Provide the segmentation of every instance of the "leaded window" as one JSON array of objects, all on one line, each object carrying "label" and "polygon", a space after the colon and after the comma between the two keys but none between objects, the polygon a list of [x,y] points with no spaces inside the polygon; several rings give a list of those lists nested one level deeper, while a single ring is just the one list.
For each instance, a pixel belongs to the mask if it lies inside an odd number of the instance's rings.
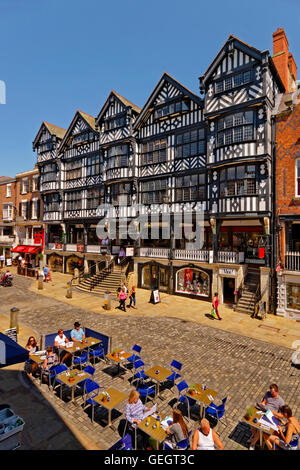
[{"label": "leaded window", "polygon": [[167,149],[167,141],[164,137],[164,139],[150,141],[142,145],[142,165],[165,162],[166,161]]},{"label": "leaded window", "polygon": [[57,165],[54,163],[50,163],[41,167],[41,184],[44,183],[49,182],[53,182],[57,181],[58,173]]},{"label": "leaded window", "polygon": [[255,165],[246,165],[248,166],[241,165],[243,166],[232,167],[221,170],[220,175],[220,196],[223,197],[232,196],[253,195],[257,194],[256,168]]},{"label": "leaded window", "polygon": [[197,129],[178,134],[175,137],[175,145],[174,154],[176,159],[199,155],[200,154],[204,154],[206,150],[205,132],[203,128],[201,129]]},{"label": "leaded window", "polygon": [[251,80],[251,71],[245,71],[247,72],[242,72],[238,73],[217,81],[215,84],[215,91],[216,93],[220,93],[224,91],[227,91],[235,87],[249,83]]},{"label": "leaded window", "polygon": [[200,174],[184,176],[176,178],[175,183],[175,197],[177,202],[186,201],[200,200],[204,200],[206,192],[205,187],[206,180],[205,173]]},{"label": "leaded window", "polygon": [[188,111],[190,108],[190,104],[189,100],[185,99],[180,101],[174,102],[169,103],[162,106],[155,110],[154,119],[159,119],[172,114]]},{"label": "leaded window", "polygon": [[103,189],[96,187],[98,188],[93,187],[95,188],[91,188],[87,189],[87,209],[97,209],[100,204],[104,202],[104,200]]},{"label": "leaded window", "polygon": [[69,161],[71,162],[66,162],[65,168],[66,172],[66,181],[68,181],[81,178],[82,174],[82,161],[80,158],[79,160]]},{"label": "leaded window", "polygon": [[219,146],[228,145],[239,142],[253,140],[254,138],[254,115],[253,111],[247,111],[245,112],[237,113],[233,115],[226,116],[225,118],[219,119],[218,124],[217,145]]},{"label": "leaded window", "polygon": [[87,163],[86,161],[87,169],[87,176],[95,176],[100,174],[100,158],[98,155],[94,155],[87,158]]},{"label": "leaded window", "polygon": [[126,167],[128,166],[128,160],[129,150],[128,145],[124,144],[126,145],[121,145],[110,147],[107,151],[107,169]]},{"label": "leaded window", "polygon": [[58,193],[54,193],[52,194],[48,194],[44,195],[44,211],[47,212],[59,211],[60,209],[60,197]]},{"label": "leaded window", "polygon": [[164,199],[167,194],[167,189],[168,179],[159,179],[155,180],[151,180],[142,183],[141,191],[142,189],[142,204],[149,204],[164,203]]},{"label": "leaded window", "polygon": [[80,191],[76,191],[72,192],[66,193],[66,210],[80,210],[82,207],[82,192]]},{"label": "leaded window", "polygon": [[117,205],[123,206],[130,205],[131,194],[132,186],[131,188],[131,183],[117,183],[110,185],[111,204],[119,206]]}]

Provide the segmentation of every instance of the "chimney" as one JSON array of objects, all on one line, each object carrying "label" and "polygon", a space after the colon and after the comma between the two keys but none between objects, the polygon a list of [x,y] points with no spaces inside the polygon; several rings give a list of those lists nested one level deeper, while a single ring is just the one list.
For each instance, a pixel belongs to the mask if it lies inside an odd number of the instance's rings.
[{"label": "chimney", "polygon": [[285,32],[283,28],[278,28],[276,32],[273,33],[273,60],[284,86],[287,93],[296,90],[295,83],[297,77],[297,67],[293,55],[289,51],[289,44]]}]

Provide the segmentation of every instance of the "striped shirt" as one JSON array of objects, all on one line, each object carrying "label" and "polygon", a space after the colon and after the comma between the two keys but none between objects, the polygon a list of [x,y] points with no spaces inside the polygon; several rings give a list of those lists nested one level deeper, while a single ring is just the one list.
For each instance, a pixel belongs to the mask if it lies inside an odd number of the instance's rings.
[{"label": "striped shirt", "polygon": [[132,424],[134,419],[135,420],[142,421],[143,419],[143,415],[145,410],[147,410],[147,407],[143,405],[142,401],[140,399],[135,403],[127,403],[125,410],[126,419]]}]

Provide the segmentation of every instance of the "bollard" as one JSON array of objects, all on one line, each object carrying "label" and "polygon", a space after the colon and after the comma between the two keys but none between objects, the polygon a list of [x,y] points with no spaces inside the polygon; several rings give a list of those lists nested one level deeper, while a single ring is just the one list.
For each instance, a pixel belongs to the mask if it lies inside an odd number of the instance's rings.
[{"label": "bollard", "polygon": [[39,276],[38,279],[38,290],[42,290],[43,288],[43,276]]},{"label": "bollard", "polygon": [[16,328],[17,333],[19,333],[18,316],[19,309],[15,307],[10,309],[10,328]]},{"label": "bollard", "polygon": [[71,282],[67,282],[67,291],[66,298],[72,298],[72,284]]},{"label": "bollard", "polygon": [[106,310],[110,310],[111,308],[111,295],[109,290],[107,290],[104,295],[104,309]]}]

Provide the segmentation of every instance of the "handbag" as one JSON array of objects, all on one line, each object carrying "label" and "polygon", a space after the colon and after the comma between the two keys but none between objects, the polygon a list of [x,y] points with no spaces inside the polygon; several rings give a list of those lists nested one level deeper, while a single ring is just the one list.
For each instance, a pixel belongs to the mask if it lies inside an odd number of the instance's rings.
[{"label": "handbag", "polygon": [[215,308],[216,307],[212,306],[211,315],[213,318],[217,318],[216,311],[215,312]]}]

